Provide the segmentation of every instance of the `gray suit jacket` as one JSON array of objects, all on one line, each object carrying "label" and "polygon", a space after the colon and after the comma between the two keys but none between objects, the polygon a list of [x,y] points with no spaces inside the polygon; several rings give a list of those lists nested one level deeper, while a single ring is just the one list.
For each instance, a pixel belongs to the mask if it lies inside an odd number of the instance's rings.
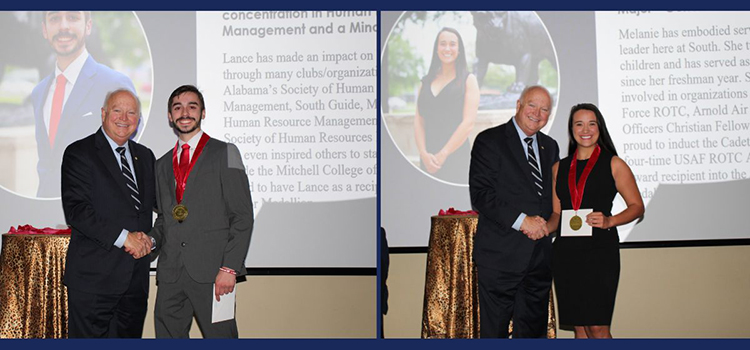
[{"label": "gray suit jacket", "polygon": [[151,255],[159,257],[157,268],[157,280],[169,283],[177,281],[181,268],[185,268],[192,279],[199,283],[213,283],[220,267],[225,266],[234,269],[240,275],[245,274],[245,258],[248,251],[254,220],[252,202],[248,181],[239,151],[236,146],[211,138],[206,144],[188,177],[182,203],[188,208],[188,216],[181,224],[172,217],[172,208],[177,205],[172,160],[172,149],[164,155],[156,162],[156,199],[158,216],[150,235],[155,238],[157,250]]}]

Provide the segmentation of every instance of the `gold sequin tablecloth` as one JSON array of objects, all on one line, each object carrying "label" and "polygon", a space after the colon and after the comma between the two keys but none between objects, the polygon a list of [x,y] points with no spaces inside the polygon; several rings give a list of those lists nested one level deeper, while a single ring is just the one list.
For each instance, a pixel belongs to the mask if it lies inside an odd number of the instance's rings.
[{"label": "gold sequin tablecloth", "polygon": [[62,280],[70,235],[18,234],[2,234],[2,252],[0,256],[0,338],[66,338],[68,333],[67,324],[68,313],[67,306],[67,292]]},{"label": "gold sequin tablecloth", "polygon": [[[432,216],[431,221],[431,228],[427,261],[422,327],[422,338],[479,338],[479,303],[476,267],[472,258],[474,236],[479,218],[473,215],[468,216]],[[556,323],[551,291],[550,298],[547,334],[549,338],[556,338]],[[510,328],[512,335],[512,322]]]}]

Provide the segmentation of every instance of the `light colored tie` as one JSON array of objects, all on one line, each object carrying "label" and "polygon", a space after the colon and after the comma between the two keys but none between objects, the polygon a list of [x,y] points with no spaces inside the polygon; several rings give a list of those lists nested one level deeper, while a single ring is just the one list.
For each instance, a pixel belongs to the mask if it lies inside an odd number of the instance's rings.
[{"label": "light colored tie", "polygon": [[55,89],[52,102],[52,107],[51,112],[49,132],[49,138],[50,146],[54,148],[54,143],[61,115],[65,93],[65,89],[67,81],[64,75],[61,74],[57,76]]}]

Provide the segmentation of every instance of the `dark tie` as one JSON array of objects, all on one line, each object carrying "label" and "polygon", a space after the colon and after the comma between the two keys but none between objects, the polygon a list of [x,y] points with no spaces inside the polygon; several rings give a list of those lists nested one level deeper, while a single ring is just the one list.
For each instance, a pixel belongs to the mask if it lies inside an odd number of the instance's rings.
[{"label": "dark tie", "polygon": [[529,165],[531,166],[532,170],[531,172],[533,177],[537,192],[539,196],[542,196],[542,192],[543,188],[542,183],[543,183],[540,170],[534,150],[532,145],[533,143],[533,138],[528,137],[524,139],[527,145],[528,157],[527,157]]},{"label": "dark tie", "polygon": [[136,210],[139,210],[140,205],[139,194],[135,180],[132,172],[128,164],[127,160],[125,156],[125,147],[117,147],[116,150],[120,155],[120,158],[122,166],[122,172],[126,180],[126,184],[130,191],[130,195],[134,202]]}]

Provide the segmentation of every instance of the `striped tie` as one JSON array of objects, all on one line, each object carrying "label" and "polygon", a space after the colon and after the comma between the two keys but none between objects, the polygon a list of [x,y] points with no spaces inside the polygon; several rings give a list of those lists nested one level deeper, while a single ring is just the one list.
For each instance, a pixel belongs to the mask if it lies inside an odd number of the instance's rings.
[{"label": "striped tie", "polygon": [[136,210],[139,210],[140,204],[140,200],[138,199],[139,193],[137,189],[137,185],[134,179],[133,174],[128,164],[127,160],[125,156],[125,147],[117,147],[116,150],[120,155],[120,158],[122,166],[122,172],[126,180],[126,184],[130,191],[130,195],[134,202]]},{"label": "striped tie", "polygon": [[537,188],[537,192],[540,197],[542,196],[542,192],[543,188],[542,183],[543,183],[538,163],[532,146],[533,142],[533,138],[528,137],[523,140],[527,143],[528,158],[528,162],[532,169],[531,173],[534,178],[534,183]]}]

